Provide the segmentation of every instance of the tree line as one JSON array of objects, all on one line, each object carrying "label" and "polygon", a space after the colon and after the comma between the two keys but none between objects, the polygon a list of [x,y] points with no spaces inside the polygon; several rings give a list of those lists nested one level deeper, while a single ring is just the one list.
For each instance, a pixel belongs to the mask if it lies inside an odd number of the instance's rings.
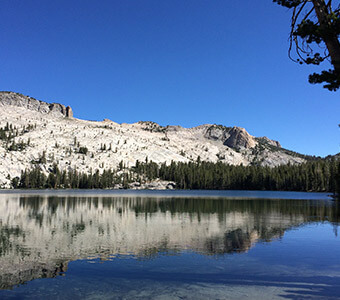
[{"label": "tree line", "polygon": [[55,165],[49,171],[47,176],[37,164],[32,170],[24,170],[19,177],[12,178],[12,184],[14,188],[72,188],[77,189],[110,188],[116,187],[127,188],[131,182],[144,182],[159,179],[175,182],[178,189],[204,189],[227,190],[269,190],[292,191],[306,191],[339,193],[340,187],[340,162],[333,157],[294,165],[289,164],[275,167],[259,166],[255,165],[245,166],[241,165],[235,166],[222,163],[203,162],[198,159],[196,162],[173,162],[168,165],[164,163],[160,165],[154,162],[136,162],[135,166],[129,169],[125,168],[122,161],[117,170],[105,170],[101,173],[97,170],[92,173],[83,173],[76,170],[62,171]]},{"label": "tree line", "polygon": [[253,165],[247,166],[238,166],[228,165],[221,162],[214,163],[210,162],[191,162],[187,163],[177,162],[173,162],[169,165],[163,164],[159,166],[155,163],[137,163],[133,170],[140,174],[144,174],[151,179],[159,178],[164,180],[175,181],[178,189],[193,189],[242,190],[270,190],[295,191],[336,192],[340,187],[340,172],[339,161],[334,158],[327,158],[294,165],[289,164],[275,167],[270,167]]},{"label": "tree line", "polygon": [[136,176],[132,178],[131,172],[119,172],[115,170],[104,170],[101,174],[98,169],[93,173],[88,173],[80,172],[74,169],[69,171],[64,170],[62,171],[55,165],[50,169],[48,175],[47,175],[41,170],[39,165],[36,165],[33,169],[22,171],[20,177],[14,177],[11,181],[13,188],[32,189],[64,189],[68,188],[75,189],[101,189],[112,188],[118,185],[126,189],[128,188],[128,184],[136,180],[140,180]]}]

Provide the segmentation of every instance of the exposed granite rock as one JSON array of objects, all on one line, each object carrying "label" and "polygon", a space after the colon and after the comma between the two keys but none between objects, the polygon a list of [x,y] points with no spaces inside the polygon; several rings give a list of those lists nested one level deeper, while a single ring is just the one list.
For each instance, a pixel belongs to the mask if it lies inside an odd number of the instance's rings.
[{"label": "exposed granite rock", "polygon": [[281,144],[277,141],[269,139],[268,137],[264,136],[265,137],[260,137],[255,139],[258,140],[260,142],[268,144],[276,147],[281,148]]},{"label": "exposed granite rock", "polygon": [[237,127],[233,127],[229,132],[230,136],[225,140],[224,145],[225,145],[232,148],[251,148],[255,147],[256,143],[255,138],[248,133],[244,128]]},{"label": "exposed granite rock", "polygon": [[175,189],[176,187],[176,183],[172,181],[166,181],[157,179],[153,181],[145,183],[142,184],[138,182],[134,182],[129,184],[129,189],[137,189],[135,190],[143,189],[154,190],[158,190]]},{"label": "exposed granite rock", "polygon": [[226,127],[222,125],[212,125],[208,127],[204,135],[204,137],[205,137],[212,140],[220,140],[224,142],[226,139],[230,137],[230,135],[229,133],[231,129],[230,127]]},{"label": "exposed granite rock", "polygon": [[0,94],[0,106],[11,106],[22,107],[27,109],[33,111],[39,112],[45,114],[50,114],[57,117],[66,117],[73,118],[73,113],[71,107],[68,106],[67,109],[64,105],[57,103],[48,103],[34,99],[34,98],[17,93],[11,92],[2,91]]},{"label": "exposed granite rock", "polygon": [[73,118],[73,112],[71,107],[69,106],[67,106],[66,109],[66,117],[71,118]]},{"label": "exposed granite rock", "polygon": [[167,127],[164,127],[155,122],[151,121],[140,121],[136,124],[139,124],[143,130],[153,132],[165,132],[166,128]]},{"label": "exposed granite rock", "polygon": [[166,126],[166,132],[177,132],[184,129],[182,128],[184,127],[177,125],[170,125]]},{"label": "exposed granite rock", "polygon": [[[225,145],[231,148],[237,149],[246,148],[246,149],[255,147],[256,143],[256,139],[247,132],[244,128],[236,127],[228,127],[221,125],[210,125],[206,130],[204,137],[208,139],[218,141],[222,141],[224,145]],[[268,139],[269,141],[274,142]]]}]

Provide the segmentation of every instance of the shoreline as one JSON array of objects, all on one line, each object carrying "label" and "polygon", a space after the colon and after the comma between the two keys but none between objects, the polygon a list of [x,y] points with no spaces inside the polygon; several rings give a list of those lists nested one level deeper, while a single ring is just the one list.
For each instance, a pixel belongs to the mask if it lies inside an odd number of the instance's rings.
[{"label": "shoreline", "polygon": [[267,200],[274,199],[297,200],[333,200],[332,195],[328,192],[312,192],[290,191],[270,191],[248,190],[200,190],[160,189],[21,189],[0,189],[0,195],[15,195],[20,194],[37,195],[76,196],[89,196],[93,195],[97,196],[101,195],[107,197],[115,196],[132,197],[140,197],[185,198],[221,198],[233,200],[250,199],[263,199]]}]

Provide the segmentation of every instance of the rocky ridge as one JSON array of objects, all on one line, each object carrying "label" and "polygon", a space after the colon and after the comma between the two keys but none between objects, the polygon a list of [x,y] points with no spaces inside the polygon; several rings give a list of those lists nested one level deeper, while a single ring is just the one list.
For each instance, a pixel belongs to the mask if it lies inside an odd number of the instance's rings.
[{"label": "rocky ridge", "polygon": [[185,162],[196,161],[199,157],[201,161],[219,162],[235,165],[245,165],[256,164],[266,166],[301,163],[305,161],[304,157],[281,148],[281,144],[266,137],[257,138],[251,135],[243,128],[237,127],[226,127],[221,125],[207,124],[191,128],[184,128],[180,126],[163,126],[150,121],[144,121],[132,124],[119,124],[107,119],[102,122],[81,120],[73,117],[72,108],[56,103],[51,104],[12,92],[0,92],[0,127],[6,136],[12,133],[11,139],[0,139],[0,187],[10,187],[10,179],[20,175],[21,171],[38,166],[47,173],[55,163],[62,170],[76,169],[81,172],[101,172],[105,169],[116,168],[122,160],[127,168],[134,166],[137,160],[142,161],[153,161],[157,163]]},{"label": "rocky ridge", "polygon": [[66,106],[58,103],[48,103],[43,101],[37,100],[34,98],[17,93],[11,92],[0,92],[0,106],[12,106],[21,107],[26,109],[44,114],[50,114],[56,117],[66,117],[73,118],[73,112],[70,106]]}]

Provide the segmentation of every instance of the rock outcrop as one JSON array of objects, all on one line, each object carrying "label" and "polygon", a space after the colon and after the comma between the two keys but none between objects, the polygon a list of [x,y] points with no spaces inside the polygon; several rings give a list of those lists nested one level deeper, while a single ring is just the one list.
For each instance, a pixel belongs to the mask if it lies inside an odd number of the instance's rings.
[{"label": "rock outcrop", "polygon": [[268,144],[275,147],[281,148],[281,144],[277,141],[269,139],[268,137],[264,136],[265,137],[260,137],[256,139],[258,141],[263,143]]},{"label": "rock outcrop", "polygon": [[155,132],[165,132],[166,128],[160,125],[155,122],[151,121],[139,121],[137,124],[141,126],[141,130],[142,129],[146,131]]},{"label": "rock outcrop", "polygon": [[[140,190],[140,189],[143,190],[147,189],[150,190],[160,190],[175,189],[176,187],[176,183],[172,181],[166,181],[157,179],[151,182],[144,183],[142,184],[138,182],[134,182],[129,184],[129,189]],[[118,186],[114,188],[123,188],[123,186],[121,185],[116,185]]]},{"label": "rock outcrop", "polygon": [[69,106],[67,106],[66,109],[66,117],[71,118],[73,118],[73,112],[71,107]]},{"label": "rock outcrop", "polygon": [[226,139],[230,137],[230,133],[229,133],[232,128],[223,126],[224,125],[212,125],[208,127],[204,135],[207,138],[213,140],[220,140],[224,142]]},{"label": "rock outcrop", "polygon": [[65,107],[64,105],[57,103],[49,103],[34,99],[34,98],[17,93],[11,92],[2,91],[0,94],[0,106],[10,106],[21,107],[29,110],[34,111],[45,114],[49,114],[58,117],[64,117],[73,118],[73,113],[71,107]]},{"label": "rock outcrop", "polygon": [[[208,139],[218,141],[222,141],[224,145],[234,149],[247,149],[255,147],[257,143],[254,137],[249,134],[244,128],[236,127],[228,127],[221,125],[210,125],[206,130],[204,137]],[[270,140],[268,141],[275,142]]]},{"label": "rock outcrop", "polygon": [[256,143],[255,138],[248,133],[244,128],[237,127],[233,127],[229,132],[230,136],[225,140],[224,145],[228,146],[229,147],[238,149],[241,148],[245,148],[247,149],[255,147]]}]

